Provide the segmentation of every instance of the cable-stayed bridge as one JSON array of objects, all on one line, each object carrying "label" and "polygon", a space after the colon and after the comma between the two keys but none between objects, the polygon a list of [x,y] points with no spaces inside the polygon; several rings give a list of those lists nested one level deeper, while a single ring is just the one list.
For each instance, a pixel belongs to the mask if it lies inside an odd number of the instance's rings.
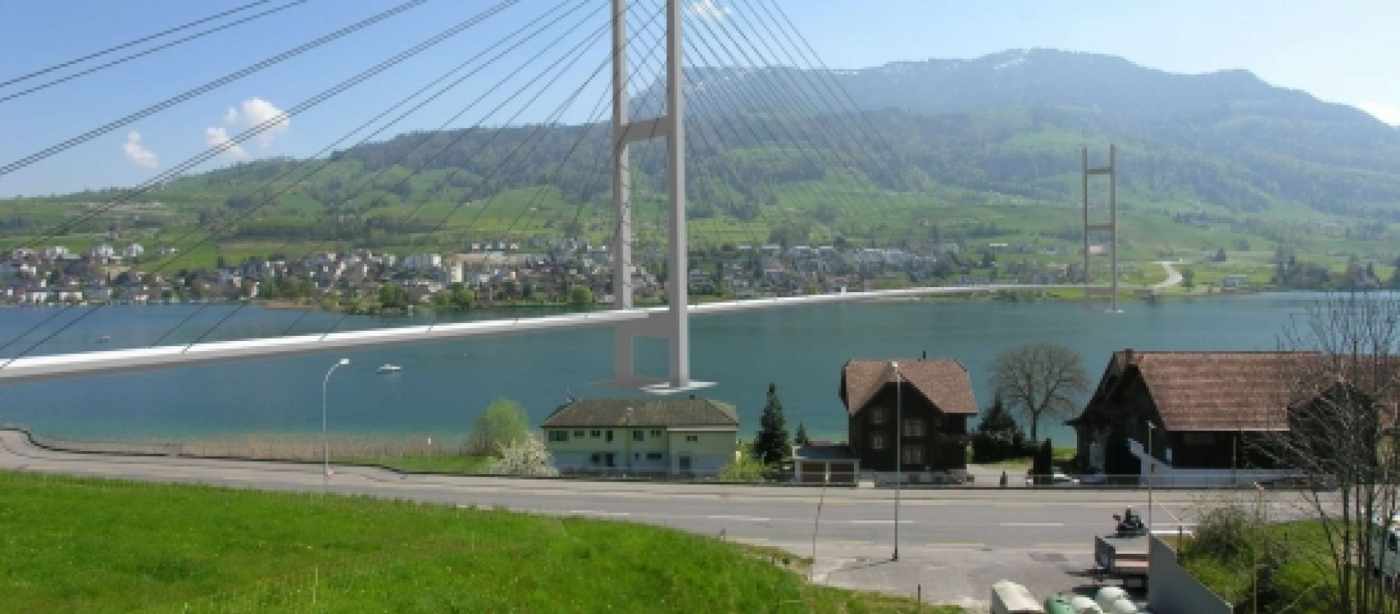
[{"label": "cable-stayed bridge", "polygon": [[[839,175],[855,175],[860,162],[888,160],[894,153],[885,136],[861,112],[776,0],[735,0],[721,4],[668,0],[568,0],[548,4],[506,0],[492,3],[221,142],[27,239],[13,250],[31,250],[134,203],[178,177],[337,98],[370,86],[378,76],[462,36],[484,36],[484,27],[512,16],[519,25],[365,120],[300,163],[290,165],[262,183],[235,216],[189,230],[174,240],[175,249],[148,268],[149,273],[177,271],[186,255],[231,236],[283,196],[328,169],[339,149],[368,143],[464,88],[468,101],[437,127],[460,129],[441,138],[422,138],[376,170],[351,179],[341,202],[374,190],[394,192],[414,181],[429,182],[431,194],[462,186],[437,220],[428,202],[404,203],[400,219],[424,225],[410,247],[421,252],[479,228],[515,169],[536,158],[548,128],[558,126],[603,75],[611,77],[564,156],[552,162],[528,202],[502,231],[507,235],[580,228],[588,199],[550,220],[535,219],[547,189],[608,192],[610,254],[612,309],[579,314],[345,331],[238,340],[209,340],[249,302],[243,302],[187,344],[162,344],[169,332],[150,347],[54,355],[33,355],[46,342],[107,305],[66,306],[1,345],[0,380],[14,381],[400,343],[602,326],[615,329],[614,370],[618,382],[664,393],[704,386],[690,377],[689,316],[848,301],[1050,287],[1008,285],[938,286],[867,292],[841,292],[691,305],[689,295],[688,162],[753,144],[775,144],[792,162]],[[0,104],[39,95],[69,82],[230,29],[291,13],[309,0],[253,2],[0,82]],[[422,7],[431,0],[408,0],[1,165],[0,179],[267,69],[375,28]],[[666,306],[639,308],[633,303],[634,251],[641,221],[633,189],[647,180],[640,167],[662,170],[656,193],[664,194],[654,227],[665,256]],[[668,341],[668,377],[662,382],[646,382],[635,376],[632,348],[636,337],[658,337]],[[879,217],[887,190],[851,183],[851,190],[802,186],[819,196]],[[803,70],[774,71],[770,79],[692,80],[687,66],[734,67],[749,74],[784,65]],[[748,114],[686,113],[689,103],[716,110],[760,105],[769,122]],[[563,176],[570,161],[594,156],[593,172],[571,179]],[[462,146],[475,153],[446,174],[429,170],[460,152]],[[562,96],[562,101],[522,131],[520,118],[539,115],[542,100]],[[777,205],[768,220],[774,226],[796,223],[793,213]],[[822,121],[824,130],[801,132],[796,119]],[[706,173],[726,174],[724,167],[703,165]],[[276,250],[296,249],[290,240]]]}]

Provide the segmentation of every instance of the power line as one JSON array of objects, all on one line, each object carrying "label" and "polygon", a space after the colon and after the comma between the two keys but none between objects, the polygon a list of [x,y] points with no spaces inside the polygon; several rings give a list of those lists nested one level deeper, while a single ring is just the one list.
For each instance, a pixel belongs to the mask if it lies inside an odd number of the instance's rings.
[{"label": "power line", "polygon": [[252,2],[148,35],[73,59],[65,61],[0,82],[0,87],[6,87],[13,84],[78,64],[117,51],[144,43],[167,35],[241,12],[271,2],[271,0],[257,0]]},{"label": "power line", "polygon": [[[219,25],[163,44],[140,51],[73,73],[56,78],[4,96],[0,96],[0,103],[11,101],[94,73],[102,71],[157,52],[265,17],[304,3],[309,0],[293,0],[285,4],[224,24]],[[11,82],[0,84],[3,88]]]},{"label": "power line", "polygon": [[372,25],[423,4],[429,0],[409,0],[391,8],[317,38],[313,40],[265,59],[149,106],[23,157],[0,166],[0,178],[78,145],[233,82]]}]

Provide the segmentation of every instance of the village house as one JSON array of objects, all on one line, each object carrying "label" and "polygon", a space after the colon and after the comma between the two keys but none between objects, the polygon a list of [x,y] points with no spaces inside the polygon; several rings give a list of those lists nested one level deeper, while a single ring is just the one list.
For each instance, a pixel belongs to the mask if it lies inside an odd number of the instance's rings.
[{"label": "village house", "polygon": [[[799,449],[795,455],[796,478],[801,482],[839,481],[836,476],[845,477],[854,465],[860,477],[878,482],[894,482],[898,468],[904,481],[916,483],[963,482],[966,478],[967,418],[978,412],[969,374],[965,367],[955,360],[914,358],[894,360],[850,360],[842,368],[839,396],[846,408],[848,427],[848,444],[816,444]],[[822,480],[809,472],[824,471]]]},{"label": "village house", "polygon": [[1086,473],[1113,476],[1145,476],[1151,473],[1154,480],[1197,483],[1267,479],[1280,469],[1258,452],[1257,442],[1269,433],[1289,430],[1290,384],[1288,380],[1289,363],[1298,359],[1298,354],[1282,352],[1141,351],[1126,349],[1113,354],[1090,401],[1079,416],[1066,422],[1076,430],[1079,464]]},{"label": "village house", "polygon": [[687,399],[603,399],[577,400],[560,407],[542,423],[546,444],[555,460],[556,467],[563,473],[605,473],[697,476],[714,474],[733,461],[737,443],[738,418],[734,407],[720,402],[692,397]]}]

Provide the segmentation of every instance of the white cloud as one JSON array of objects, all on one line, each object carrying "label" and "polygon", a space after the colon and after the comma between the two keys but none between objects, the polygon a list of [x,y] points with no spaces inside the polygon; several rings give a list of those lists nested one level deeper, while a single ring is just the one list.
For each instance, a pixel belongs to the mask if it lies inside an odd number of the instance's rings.
[{"label": "white cloud", "polygon": [[[225,128],[211,126],[206,129],[205,136],[206,144],[211,147],[219,147],[231,142]],[[246,160],[251,158],[244,148],[237,144],[233,144],[227,149],[223,151],[223,155],[234,160]]]},{"label": "white cloud", "polygon": [[1393,126],[1400,126],[1400,105],[1390,104],[1372,100],[1360,101],[1357,106],[1364,111],[1370,114],[1380,121]]},{"label": "white cloud", "polygon": [[701,18],[709,20],[719,20],[723,19],[730,13],[729,9],[718,5],[717,0],[697,0],[690,3],[688,7],[688,11]]},{"label": "white cloud", "polygon": [[[283,111],[265,99],[254,97],[243,101],[238,106],[229,106],[223,115],[222,120],[226,127],[218,126],[210,126],[205,129],[205,141],[210,146],[220,146],[230,141],[229,130],[240,132],[270,122],[255,138],[260,148],[265,149],[271,146],[274,141],[290,129],[290,118],[285,116]],[[246,160],[252,157],[248,151],[240,145],[233,145],[224,153],[227,157],[237,160]]]},{"label": "white cloud", "polygon": [[126,158],[134,164],[143,168],[154,169],[159,167],[159,159],[157,155],[143,144],[140,133],[134,130],[128,133],[126,141],[123,146],[123,151]]}]

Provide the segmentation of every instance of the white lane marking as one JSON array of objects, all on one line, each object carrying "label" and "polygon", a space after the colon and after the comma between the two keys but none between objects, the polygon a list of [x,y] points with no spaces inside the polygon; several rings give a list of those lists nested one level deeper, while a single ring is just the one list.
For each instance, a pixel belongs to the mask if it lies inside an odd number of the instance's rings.
[{"label": "white lane marking", "polygon": [[1004,527],[1064,527],[1066,523],[1060,522],[1003,522],[998,525]]},{"label": "white lane marking", "polygon": [[627,512],[616,512],[597,510],[570,510],[566,513],[573,515],[604,516],[611,517],[624,517],[632,515]]},{"label": "white lane marking", "polygon": [[[895,521],[887,519],[883,519],[879,520],[857,520],[839,521],[849,524],[855,524],[859,525],[866,524],[894,524]],[[911,520],[901,520],[897,522],[902,525],[915,523]]]},{"label": "white lane marking", "polygon": [[729,520],[747,522],[770,522],[772,518],[764,517],[737,515],[709,515],[705,518],[713,520]]}]

